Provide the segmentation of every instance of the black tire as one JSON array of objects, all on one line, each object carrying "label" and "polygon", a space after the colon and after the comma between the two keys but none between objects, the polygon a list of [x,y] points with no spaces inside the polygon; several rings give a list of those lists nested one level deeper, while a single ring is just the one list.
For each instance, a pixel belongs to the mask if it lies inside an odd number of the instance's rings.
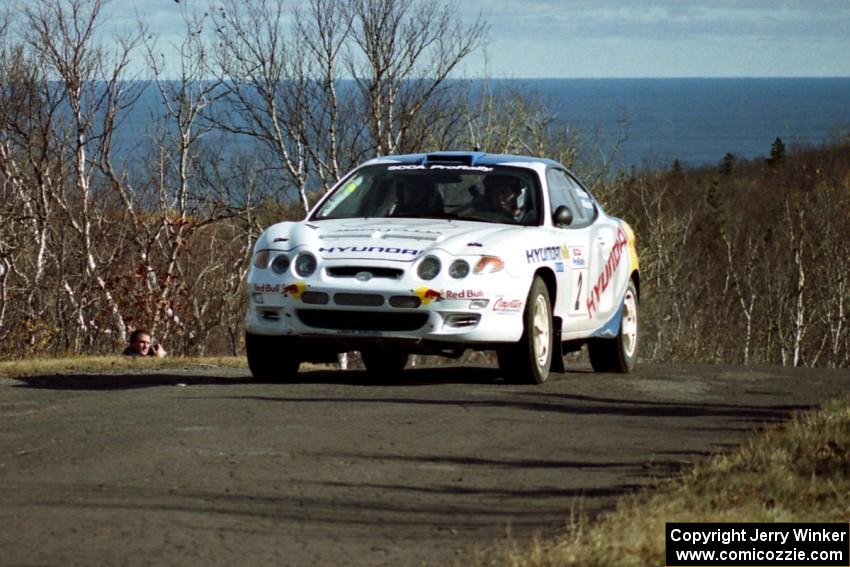
[{"label": "black tire", "polygon": [[371,379],[382,381],[395,379],[399,376],[408,362],[409,354],[405,352],[391,349],[376,347],[361,351],[361,357],[364,365]]},{"label": "black tire", "polygon": [[284,382],[294,379],[300,365],[300,359],[296,356],[297,348],[297,340],[290,337],[265,336],[246,333],[245,338],[247,360],[249,368],[255,379],[263,381]]},{"label": "black tire", "polygon": [[497,351],[498,364],[505,380],[512,383],[533,384],[540,384],[546,381],[549,375],[552,362],[554,327],[551,303],[547,286],[541,277],[535,277],[530,290],[523,315],[524,329],[522,337],[517,343],[502,348]]},{"label": "black tire", "polygon": [[588,350],[592,367],[597,372],[620,373],[629,373],[634,369],[637,357],[638,339],[638,297],[636,288],[633,281],[629,281],[621,310],[621,319],[617,337],[610,339],[593,339],[588,342]]}]

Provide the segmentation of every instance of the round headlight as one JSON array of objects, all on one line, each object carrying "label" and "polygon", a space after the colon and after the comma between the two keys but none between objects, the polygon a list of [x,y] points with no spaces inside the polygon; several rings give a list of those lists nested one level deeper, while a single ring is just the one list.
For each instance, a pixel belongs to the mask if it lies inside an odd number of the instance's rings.
[{"label": "round headlight", "polygon": [[470,268],[469,264],[464,260],[460,259],[454,261],[450,266],[448,272],[451,277],[456,279],[460,279],[465,277],[469,274]]},{"label": "round headlight", "polygon": [[317,267],[317,260],[310,252],[302,252],[296,257],[294,269],[297,274],[302,277],[309,277],[314,273]]},{"label": "round headlight", "polygon": [[270,250],[261,250],[255,254],[254,259],[254,266],[260,269],[267,269],[270,255]]},{"label": "round headlight", "polygon": [[441,265],[439,259],[433,256],[428,256],[420,263],[417,269],[417,273],[420,278],[424,280],[430,280],[435,278],[440,273]]},{"label": "round headlight", "polygon": [[289,267],[290,263],[289,257],[285,254],[278,254],[271,263],[271,268],[274,272],[278,274],[282,274],[286,272]]}]

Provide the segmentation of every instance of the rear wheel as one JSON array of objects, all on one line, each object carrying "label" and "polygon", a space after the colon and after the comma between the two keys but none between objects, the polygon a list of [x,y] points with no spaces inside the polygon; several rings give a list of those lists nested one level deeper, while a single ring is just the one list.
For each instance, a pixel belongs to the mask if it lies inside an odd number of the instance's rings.
[{"label": "rear wheel", "polygon": [[554,335],[552,311],[548,289],[542,278],[536,276],[530,291],[523,316],[524,322],[524,332],[519,342],[502,348],[497,351],[498,363],[506,381],[529,384],[539,384],[545,382],[548,377],[551,367]]},{"label": "rear wheel", "polygon": [[630,281],[626,292],[621,310],[620,328],[616,337],[612,339],[604,339],[596,338],[588,342],[588,349],[592,367],[597,372],[626,373],[630,372],[634,369],[637,357],[638,335],[638,301],[636,288],[633,281]]},{"label": "rear wheel", "polygon": [[285,382],[293,379],[296,375],[301,362],[296,354],[297,350],[297,341],[289,337],[267,336],[246,333],[245,337],[246,351],[249,369],[254,377],[259,380]]},{"label": "rear wheel", "polygon": [[370,377],[374,379],[393,379],[398,377],[408,362],[409,355],[406,352],[377,347],[361,351],[361,357]]}]

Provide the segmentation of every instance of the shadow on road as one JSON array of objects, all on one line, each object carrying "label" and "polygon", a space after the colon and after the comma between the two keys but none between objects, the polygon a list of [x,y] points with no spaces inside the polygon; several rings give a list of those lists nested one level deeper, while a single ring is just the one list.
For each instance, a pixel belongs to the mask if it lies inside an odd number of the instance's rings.
[{"label": "shadow on road", "polygon": [[183,373],[78,374],[44,375],[14,378],[23,384],[15,387],[61,390],[119,390],[183,385],[188,386],[210,385],[215,386],[226,386],[250,384],[267,384],[274,387],[284,387],[289,385],[330,384],[360,386],[418,386],[438,384],[479,384],[498,383],[501,377],[498,369],[485,367],[448,366],[444,367],[406,369],[401,377],[390,379],[376,378],[363,371],[310,370],[299,372],[294,379],[278,382],[272,381],[259,381],[250,376],[232,376],[196,372],[190,369]]},{"label": "shadow on road", "polygon": [[[249,393],[222,398],[297,404],[321,403],[326,404],[403,404],[419,406],[458,405],[471,408],[485,407],[579,415],[608,415],[638,417],[675,418],[726,417],[740,424],[757,424],[786,420],[794,413],[811,409],[809,405],[735,404],[703,402],[664,401],[581,395],[548,390],[546,386],[529,386],[505,384],[498,369],[490,367],[443,366],[408,369],[399,378],[387,379],[376,378],[363,371],[308,370],[300,373],[292,380],[285,382],[259,382],[246,375],[208,374],[191,371],[162,373],[48,375],[17,378],[22,384],[15,387],[61,390],[100,391],[176,386],[214,386],[267,385],[260,395]],[[491,392],[489,397],[458,395],[458,391],[444,392],[429,392],[428,397],[400,395],[404,388],[454,384],[504,384],[504,393]],[[323,391],[320,395],[302,395],[308,392],[300,386],[324,384],[369,387],[368,396],[358,397],[355,390],[347,390],[345,395]],[[387,387],[387,395],[382,395],[381,386]]]},{"label": "shadow on road", "polygon": [[798,405],[775,405],[771,406],[670,402],[646,402],[639,400],[606,400],[599,398],[597,403],[568,402],[569,396],[554,395],[550,400],[524,400],[522,392],[515,392],[506,396],[489,399],[459,397],[455,394],[441,398],[401,397],[395,396],[343,397],[333,396],[311,397],[262,395],[234,396],[233,399],[248,399],[257,401],[293,404],[399,404],[415,406],[462,406],[469,409],[478,408],[500,408],[512,410],[525,410],[539,413],[548,412],[578,415],[609,415],[631,417],[681,418],[722,417],[739,422],[757,424],[784,421],[797,412],[809,410],[812,406]]},{"label": "shadow on road", "polygon": [[22,377],[15,378],[16,381],[25,383],[14,387],[59,390],[120,390],[183,385],[187,386],[208,385],[218,385],[222,386],[244,384],[250,382],[248,377],[205,376],[185,374],[68,374],[64,375],[49,375]]}]

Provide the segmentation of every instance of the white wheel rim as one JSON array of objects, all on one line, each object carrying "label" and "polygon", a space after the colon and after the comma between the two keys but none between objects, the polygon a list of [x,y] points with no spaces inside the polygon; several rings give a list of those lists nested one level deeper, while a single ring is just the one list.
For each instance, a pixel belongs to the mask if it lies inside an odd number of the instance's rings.
[{"label": "white wheel rim", "polygon": [[542,295],[538,295],[535,301],[534,308],[534,315],[532,323],[532,338],[535,357],[538,367],[543,368],[547,364],[548,360],[551,342],[551,319],[546,301]]},{"label": "white wheel rim", "polygon": [[624,299],[622,316],[621,329],[622,340],[624,353],[630,358],[635,354],[637,343],[638,324],[637,301],[632,289],[628,289]]}]

